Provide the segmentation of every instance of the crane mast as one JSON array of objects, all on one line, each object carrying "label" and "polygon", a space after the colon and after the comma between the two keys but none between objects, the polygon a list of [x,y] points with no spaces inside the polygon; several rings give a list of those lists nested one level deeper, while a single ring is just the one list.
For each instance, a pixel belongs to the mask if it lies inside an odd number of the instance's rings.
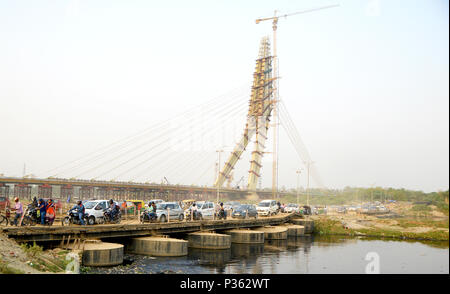
[{"label": "crane mast", "polygon": [[[258,179],[261,177],[262,157],[264,153],[265,144],[269,127],[273,125],[273,149],[272,178],[272,198],[278,198],[278,128],[279,124],[278,113],[279,92],[278,79],[277,34],[277,26],[279,18],[338,6],[340,5],[330,5],[325,7],[316,8],[278,16],[276,10],[273,17],[257,19],[256,24],[268,20],[272,20],[273,37],[273,55],[270,54],[270,42],[268,37],[262,38],[253,78],[253,82],[246,124],[243,135],[229,156],[227,161],[218,175],[214,184],[215,187],[220,188],[226,180],[230,180],[230,175],[236,164],[252,139],[255,135],[254,149],[251,157],[249,174],[248,179],[248,191],[255,196]],[[274,123],[270,124],[271,115]]]}]

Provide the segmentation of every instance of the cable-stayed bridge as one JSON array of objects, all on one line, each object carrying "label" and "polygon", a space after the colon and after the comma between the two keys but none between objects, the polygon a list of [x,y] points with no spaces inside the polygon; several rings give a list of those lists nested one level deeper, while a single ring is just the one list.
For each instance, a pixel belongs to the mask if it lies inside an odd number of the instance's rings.
[{"label": "cable-stayed bridge", "polygon": [[[269,38],[265,37],[261,41],[251,87],[244,86],[177,115],[170,114],[168,119],[127,137],[100,148],[81,157],[34,176],[12,177],[0,177],[0,196],[12,195],[27,199],[34,197],[69,199],[113,198],[117,200],[132,199],[147,200],[157,198],[175,201],[191,198],[202,200],[221,198],[225,196],[234,199],[242,199],[248,196],[267,198],[279,197],[281,193],[277,187],[279,163],[273,151],[278,149],[278,138],[270,137],[270,127],[276,128],[281,125],[300,161],[310,168],[311,177],[319,187],[323,186],[318,173],[302,140],[284,102],[278,96],[278,75],[272,65],[276,57],[272,55]],[[261,184],[264,166],[270,162],[264,161],[265,153],[272,153],[272,170],[273,186],[271,191],[263,190]],[[275,150],[269,151],[266,145],[271,139]],[[221,162],[222,152],[230,152],[225,161]],[[232,144],[236,144],[229,150],[224,149]],[[253,152],[244,152],[250,147]]]}]

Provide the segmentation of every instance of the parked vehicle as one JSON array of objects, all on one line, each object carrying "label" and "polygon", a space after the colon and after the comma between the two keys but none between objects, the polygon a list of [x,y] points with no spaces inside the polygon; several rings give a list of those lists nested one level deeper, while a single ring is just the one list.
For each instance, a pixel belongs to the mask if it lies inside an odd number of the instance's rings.
[{"label": "parked vehicle", "polygon": [[268,199],[269,200],[264,200],[259,203],[257,207],[257,209],[258,215],[265,216],[269,216],[276,215],[278,211],[278,206],[276,201]]},{"label": "parked vehicle", "polygon": [[310,215],[312,214],[312,210],[310,206],[305,205],[300,208],[302,214],[305,215]]},{"label": "parked vehicle", "polygon": [[258,216],[258,213],[255,205],[249,204],[243,204],[239,206],[232,212],[232,218],[245,218],[243,219],[250,218],[255,218],[255,220]]},{"label": "parked vehicle", "polygon": [[241,205],[241,203],[237,201],[229,201],[224,203],[224,209],[227,210],[233,210],[237,208],[237,207]]},{"label": "parked vehicle", "polygon": [[109,200],[90,200],[83,204],[85,208],[85,213],[89,215],[88,223],[89,225],[93,225],[97,223],[104,223],[104,212],[109,206]]},{"label": "parked vehicle", "polygon": [[9,198],[8,198],[4,196],[0,196],[0,210],[4,210],[6,206],[7,207],[10,207],[10,202]]},{"label": "parked vehicle", "polygon": [[133,207],[134,206],[136,210],[140,210],[144,208],[145,206],[145,202],[142,200],[126,200],[127,204],[127,208],[129,204],[131,204],[130,207]]},{"label": "parked vehicle", "polygon": [[156,209],[157,219],[161,222],[166,222],[170,219],[173,220],[175,219],[181,221],[184,219],[184,211],[177,202],[165,202],[157,204]]},{"label": "parked vehicle", "polygon": [[[72,224],[81,225],[78,214],[78,210],[69,211],[67,212],[67,216],[62,219],[62,226],[67,226]],[[85,213],[83,217],[85,224],[89,224],[88,220],[89,216],[89,215]]]},{"label": "parked vehicle", "polygon": [[215,211],[215,206],[213,202],[206,201],[199,201],[201,202],[196,202],[197,208],[197,210],[201,213],[202,217],[202,219],[214,219]]},{"label": "parked vehicle", "polygon": [[299,212],[299,206],[298,204],[290,203],[285,207],[285,212],[290,213],[295,212]]},{"label": "parked vehicle", "polygon": [[347,210],[345,207],[338,207],[337,212],[340,213],[346,214]]}]

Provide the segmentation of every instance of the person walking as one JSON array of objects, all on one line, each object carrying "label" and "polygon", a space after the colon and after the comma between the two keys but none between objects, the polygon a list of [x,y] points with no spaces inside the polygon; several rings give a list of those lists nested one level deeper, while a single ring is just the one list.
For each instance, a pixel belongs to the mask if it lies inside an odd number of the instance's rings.
[{"label": "person walking", "polygon": [[23,212],[23,206],[21,202],[20,202],[18,197],[15,197],[15,205],[13,209],[15,212],[14,225],[17,226],[18,224],[18,220],[21,219]]}]

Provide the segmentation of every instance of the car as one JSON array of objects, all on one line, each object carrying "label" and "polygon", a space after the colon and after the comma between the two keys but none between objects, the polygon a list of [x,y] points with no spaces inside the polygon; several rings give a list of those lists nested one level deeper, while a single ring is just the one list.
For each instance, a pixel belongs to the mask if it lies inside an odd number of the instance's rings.
[{"label": "car", "polygon": [[241,203],[237,201],[229,201],[224,203],[224,209],[227,210],[233,210],[237,208],[237,207],[241,205]]},{"label": "car", "polygon": [[284,211],[288,213],[297,212],[299,212],[299,206],[298,204],[290,203],[285,207]]},{"label": "car", "polygon": [[93,225],[97,223],[101,223],[103,219],[104,214],[104,210],[108,208],[109,206],[109,200],[90,200],[83,204],[85,208],[85,213],[89,214],[88,223],[89,225]]},{"label": "car", "polygon": [[242,204],[235,208],[231,214],[232,218],[255,218],[255,220],[258,216],[258,213],[256,209],[256,206],[251,204]]},{"label": "car", "polygon": [[340,213],[344,213],[344,215],[347,211],[348,210],[344,207],[338,207],[337,212]]},{"label": "car", "polygon": [[156,211],[157,219],[161,222],[166,222],[170,220],[174,220],[175,219],[181,221],[184,219],[184,211],[179,204],[180,203],[174,202],[164,202],[156,205]]},{"label": "car", "polygon": [[165,202],[164,200],[160,199],[153,199],[147,202],[149,203],[154,202],[156,204],[162,203]]},{"label": "car", "polygon": [[[200,202],[196,202],[197,209],[201,214],[203,219],[214,219],[215,211],[215,206],[213,202],[205,201],[198,201]],[[191,204],[191,206],[188,210],[193,206]]]},{"label": "car", "polygon": [[4,196],[0,196],[0,210],[4,210],[5,208],[6,207],[11,205],[9,198],[8,198]]},{"label": "car", "polygon": [[257,209],[258,215],[265,216],[271,216],[277,214],[278,208],[277,202],[275,200],[267,199],[268,200],[263,200],[258,204]]}]

